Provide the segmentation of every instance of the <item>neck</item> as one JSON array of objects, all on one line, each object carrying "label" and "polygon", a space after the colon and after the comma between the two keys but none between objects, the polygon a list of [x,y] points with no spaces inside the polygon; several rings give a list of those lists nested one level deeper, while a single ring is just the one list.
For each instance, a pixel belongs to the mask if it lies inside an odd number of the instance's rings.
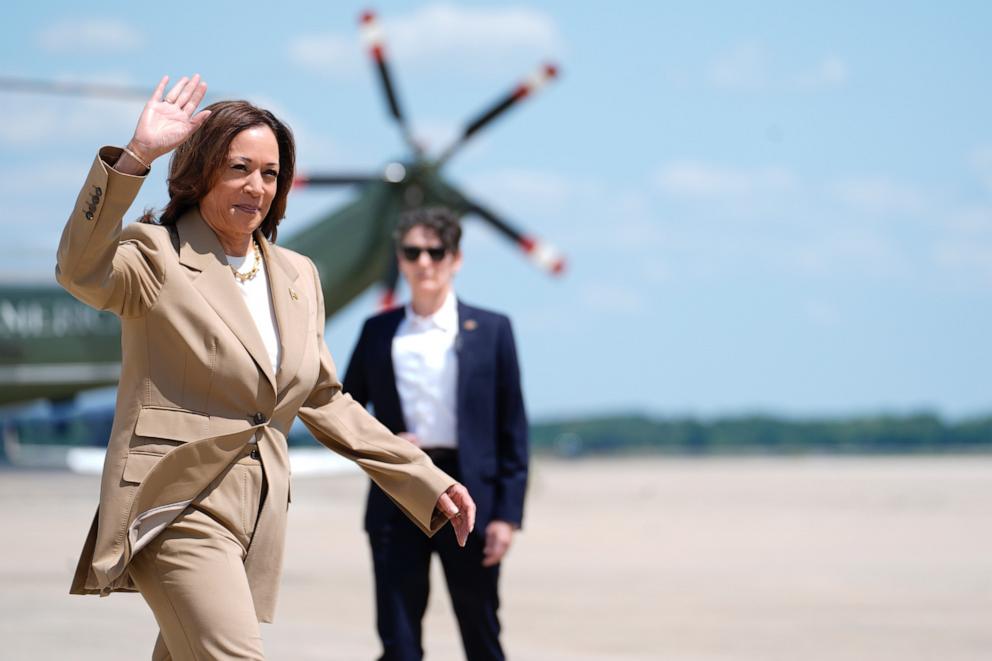
[{"label": "neck", "polygon": [[252,235],[246,235],[228,236],[215,232],[218,239],[221,244],[225,254],[234,257],[242,257],[248,254],[251,246],[252,239]]},{"label": "neck", "polygon": [[214,233],[221,245],[225,254],[234,257],[242,257],[248,254],[253,239],[253,234],[231,233],[221,231],[215,223],[211,222],[201,207],[201,216]]},{"label": "neck", "polygon": [[443,305],[450,291],[450,288],[446,288],[438,292],[416,293],[411,300],[411,307],[416,314],[423,317],[429,316],[437,312]]}]

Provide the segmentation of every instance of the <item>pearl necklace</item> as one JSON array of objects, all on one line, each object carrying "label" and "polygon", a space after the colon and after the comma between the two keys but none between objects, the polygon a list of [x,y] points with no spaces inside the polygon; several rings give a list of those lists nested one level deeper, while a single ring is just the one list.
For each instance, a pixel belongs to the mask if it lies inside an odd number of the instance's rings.
[{"label": "pearl necklace", "polygon": [[254,278],[258,273],[261,261],[258,244],[253,239],[253,252],[254,264],[251,270],[245,273],[240,273],[234,266],[229,265],[235,278],[241,283],[244,283]]}]

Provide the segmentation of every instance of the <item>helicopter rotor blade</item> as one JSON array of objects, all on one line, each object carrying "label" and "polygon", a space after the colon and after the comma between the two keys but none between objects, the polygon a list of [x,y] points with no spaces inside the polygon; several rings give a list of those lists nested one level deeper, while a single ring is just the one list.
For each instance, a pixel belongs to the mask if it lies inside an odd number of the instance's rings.
[{"label": "helicopter rotor blade", "polygon": [[293,188],[302,188],[312,186],[325,186],[358,185],[380,182],[396,184],[401,182],[407,177],[407,169],[402,163],[392,162],[386,165],[381,174],[371,174],[343,173],[299,175],[294,179]]},{"label": "helicopter rotor blade", "polygon": [[443,152],[437,162],[439,166],[445,162],[477,132],[522,100],[538,91],[558,76],[559,72],[558,66],[549,62],[540,67],[529,77],[520,83],[516,87],[470,121],[459,138]]},{"label": "helicopter rotor blade", "polygon": [[396,306],[396,302],[395,298],[400,274],[396,255],[391,258],[388,269],[381,281],[383,289],[379,301],[379,307],[380,311],[385,311],[391,309]]},{"label": "helicopter rotor blade", "polygon": [[376,15],[372,10],[364,12],[360,17],[361,35],[367,46],[370,54],[375,62],[391,114],[396,121],[399,127],[404,140],[416,154],[420,154],[422,150],[413,138],[406,120],[400,107],[385,53],[384,42],[384,33]]},{"label": "helicopter rotor blade", "polygon": [[129,85],[106,84],[43,80],[8,76],[0,76],[0,91],[61,95],[66,96],[98,97],[125,100],[147,100],[152,92],[152,88]]},{"label": "helicopter rotor blade", "polygon": [[316,175],[301,175],[296,177],[293,182],[293,189],[299,189],[319,186],[323,187],[330,186],[335,186],[358,185],[384,181],[384,178],[380,175],[348,174],[318,174]]},{"label": "helicopter rotor blade", "polygon": [[482,218],[502,234],[515,242],[528,258],[540,268],[554,276],[562,275],[566,266],[565,257],[553,246],[521,232],[489,210],[472,201],[468,201],[467,213],[473,213]]}]

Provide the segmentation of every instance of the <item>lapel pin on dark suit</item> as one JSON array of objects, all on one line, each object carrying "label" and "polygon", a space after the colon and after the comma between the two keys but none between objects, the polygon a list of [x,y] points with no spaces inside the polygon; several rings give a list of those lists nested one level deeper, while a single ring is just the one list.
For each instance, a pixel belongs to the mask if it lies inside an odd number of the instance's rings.
[{"label": "lapel pin on dark suit", "polygon": [[[462,324],[462,328],[464,331],[471,332],[478,328],[478,324],[476,320],[472,319],[467,319]],[[455,340],[455,346],[456,352],[461,353],[463,346],[463,337],[462,333],[458,333]]]}]

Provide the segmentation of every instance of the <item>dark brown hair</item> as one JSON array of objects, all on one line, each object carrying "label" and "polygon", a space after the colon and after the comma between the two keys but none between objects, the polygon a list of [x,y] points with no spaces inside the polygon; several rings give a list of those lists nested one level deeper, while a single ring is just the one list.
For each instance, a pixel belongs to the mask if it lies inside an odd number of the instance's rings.
[{"label": "dark brown hair", "polygon": [[398,249],[404,236],[414,227],[421,226],[432,231],[436,234],[447,251],[453,254],[458,252],[461,236],[461,228],[459,218],[453,211],[445,207],[425,207],[406,211],[401,215],[393,234],[394,240]]},{"label": "dark brown hair", "polygon": [[[277,179],[277,189],[268,212],[260,227],[262,234],[270,241],[275,242],[279,223],[285,215],[287,197],[294,179],[295,161],[295,144],[291,129],[269,112],[244,100],[216,102],[206,107],[211,113],[200,127],[184,142],[176,148],[170,160],[168,183],[169,202],[157,220],[158,224],[172,225],[188,210],[198,205],[217,181],[229,155],[230,145],[238,134],[247,129],[258,126],[267,126],[273,131],[279,147],[279,167]],[[140,222],[156,222],[152,211],[146,211]]]}]

